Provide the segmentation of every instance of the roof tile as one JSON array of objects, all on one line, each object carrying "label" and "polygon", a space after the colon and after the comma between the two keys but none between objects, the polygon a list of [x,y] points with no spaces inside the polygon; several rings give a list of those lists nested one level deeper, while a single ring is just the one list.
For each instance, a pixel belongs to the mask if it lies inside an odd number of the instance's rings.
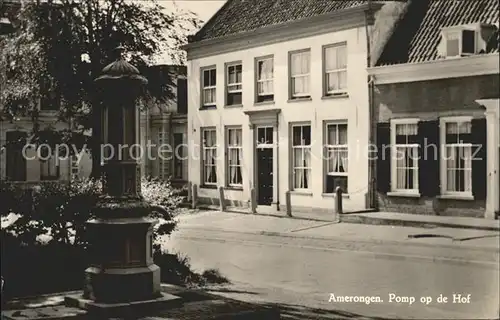
[{"label": "roof tile", "polygon": [[195,42],[227,36],[256,30],[265,27],[273,25],[277,25],[292,21],[304,19],[325,14],[336,11],[353,7],[358,6],[367,2],[366,0],[228,0],[223,6],[197,33],[190,41]]},{"label": "roof tile", "polygon": [[[412,0],[406,15],[402,20],[386,46],[377,64],[378,65],[386,65],[430,61],[439,59],[437,49],[440,39],[441,28],[457,25],[475,23],[496,24],[498,29],[499,15],[499,4],[497,0]],[[495,35],[490,39],[488,46],[488,52],[498,52],[498,30]]]}]

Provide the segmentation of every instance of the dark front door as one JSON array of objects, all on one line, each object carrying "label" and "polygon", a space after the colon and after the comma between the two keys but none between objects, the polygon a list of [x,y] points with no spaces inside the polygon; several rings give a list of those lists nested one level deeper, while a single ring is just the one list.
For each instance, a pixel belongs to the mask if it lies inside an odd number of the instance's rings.
[{"label": "dark front door", "polygon": [[262,148],[257,150],[257,159],[258,181],[258,190],[257,194],[258,198],[258,205],[271,205],[273,198],[273,148]]}]

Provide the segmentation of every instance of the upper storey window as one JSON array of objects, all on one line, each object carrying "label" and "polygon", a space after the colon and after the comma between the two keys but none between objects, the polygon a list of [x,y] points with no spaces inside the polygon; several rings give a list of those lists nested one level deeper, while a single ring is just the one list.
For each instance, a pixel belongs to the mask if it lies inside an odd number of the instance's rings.
[{"label": "upper storey window", "polygon": [[290,86],[291,84],[290,97],[291,99],[306,98],[310,97],[310,50],[308,49],[306,50],[297,51],[289,53],[290,65]]},{"label": "upper storey window", "polygon": [[347,93],[347,48],[346,43],[340,43],[338,44],[332,45],[324,47],[323,51],[324,65],[324,95],[326,96],[343,95]]},{"label": "upper storey window", "polygon": [[230,106],[233,105],[242,105],[242,63],[234,63],[226,65],[226,105]]},{"label": "upper storey window", "polygon": [[202,69],[202,107],[216,107],[216,67],[211,67],[209,68]]},{"label": "upper storey window", "polygon": [[274,101],[274,88],[273,84],[274,74],[274,61],[273,57],[266,57],[257,59],[256,63],[257,71],[257,77],[256,81],[257,93],[256,102]]}]

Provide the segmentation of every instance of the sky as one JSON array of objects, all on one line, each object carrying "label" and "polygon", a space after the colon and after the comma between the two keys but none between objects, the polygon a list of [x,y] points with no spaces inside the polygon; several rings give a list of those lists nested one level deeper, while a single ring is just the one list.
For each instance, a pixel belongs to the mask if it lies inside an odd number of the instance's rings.
[{"label": "sky", "polygon": [[[198,18],[202,20],[203,23],[207,22],[222,6],[227,0],[156,0],[160,3],[170,12],[175,11],[175,6],[179,9],[183,11],[190,11],[198,15]],[[175,63],[167,53],[161,53],[154,57],[154,64],[170,64]]]},{"label": "sky", "polygon": [[161,3],[165,3],[166,8],[174,3],[180,8],[185,10],[189,10],[197,14],[199,18],[205,22],[212,17],[215,13],[225,2],[225,0],[157,0]]}]

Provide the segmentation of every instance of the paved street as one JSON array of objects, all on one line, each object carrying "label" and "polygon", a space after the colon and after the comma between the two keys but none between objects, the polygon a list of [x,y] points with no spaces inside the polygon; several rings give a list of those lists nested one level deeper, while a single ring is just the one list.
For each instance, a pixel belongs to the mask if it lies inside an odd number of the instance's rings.
[{"label": "paved street", "polygon": [[[498,317],[499,285],[498,254],[498,235],[483,232],[482,236],[467,245],[440,238],[403,241],[408,235],[429,231],[424,229],[397,227],[338,224],[330,227],[338,235],[343,235],[344,241],[333,238],[315,239],[315,235],[321,235],[327,227],[322,223],[300,220],[217,213],[205,213],[182,218],[178,229],[166,243],[166,248],[188,255],[194,268],[198,270],[216,268],[234,284],[220,293],[233,298],[264,303],[275,303],[286,304],[283,309],[290,319],[335,319],[368,317],[430,319],[477,319]],[[381,301],[368,304],[361,302],[334,302],[339,296],[368,297],[379,297]],[[439,234],[470,233],[478,232],[471,230],[444,230],[432,230]],[[465,301],[470,294],[470,303],[453,303],[453,294],[461,294]],[[436,299],[441,294],[449,299],[447,303],[437,303]],[[420,303],[421,297],[429,297],[433,300],[427,304]],[[280,227],[291,235],[272,233]],[[396,297],[391,303],[388,298],[392,294]],[[410,306],[411,296],[416,299]],[[392,242],[383,237],[393,237]]]}]

